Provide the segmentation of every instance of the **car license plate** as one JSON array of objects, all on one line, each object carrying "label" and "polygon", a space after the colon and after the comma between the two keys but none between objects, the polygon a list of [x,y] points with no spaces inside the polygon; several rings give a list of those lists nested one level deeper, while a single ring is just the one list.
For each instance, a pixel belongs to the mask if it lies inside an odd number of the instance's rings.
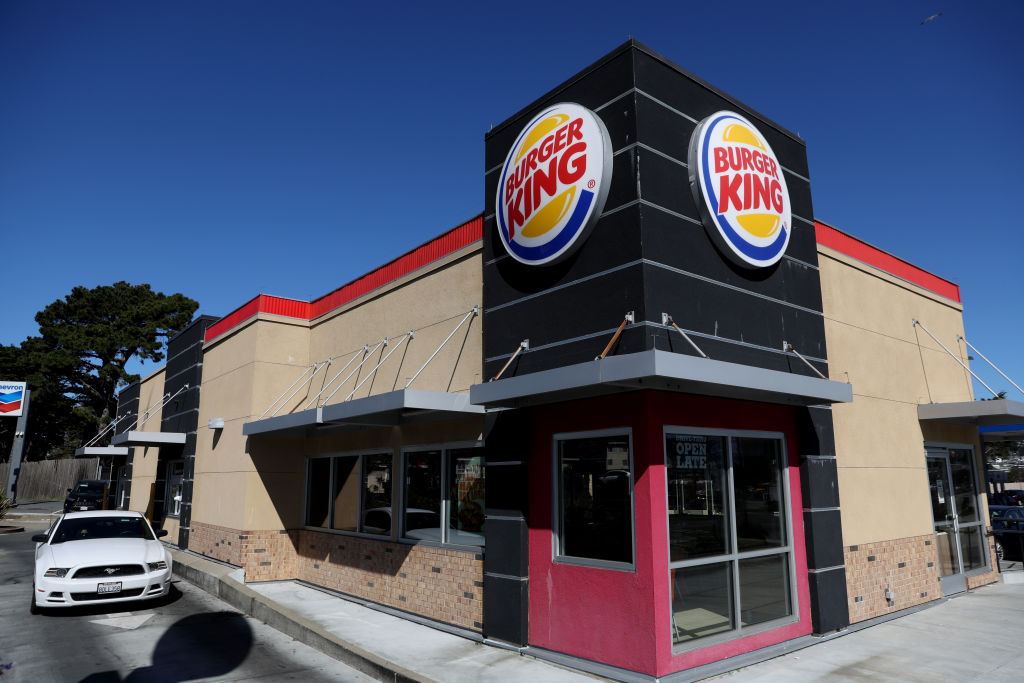
[{"label": "car license plate", "polygon": [[106,582],[104,583],[99,583],[97,587],[97,593],[100,594],[120,593],[122,589],[122,582]]},{"label": "car license plate", "polygon": [[80,506],[79,510],[80,509],[82,511],[87,511],[88,509],[88,507],[86,506]]}]

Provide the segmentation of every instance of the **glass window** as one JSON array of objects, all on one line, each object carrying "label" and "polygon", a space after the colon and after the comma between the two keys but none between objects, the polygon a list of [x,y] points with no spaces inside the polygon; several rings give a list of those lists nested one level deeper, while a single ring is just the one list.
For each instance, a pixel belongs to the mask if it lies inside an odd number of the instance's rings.
[{"label": "glass window", "polygon": [[728,551],[730,540],[724,492],[726,488],[725,449],[725,438],[720,436],[670,434],[666,436],[670,557],[673,562],[722,554]]},{"label": "glass window", "polygon": [[392,490],[391,470],[392,460],[391,454],[375,454],[363,457],[363,486],[362,490],[364,519],[362,531],[369,534],[387,535],[391,534],[391,512]]},{"label": "glass window", "polygon": [[718,563],[671,570],[671,579],[673,594],[673,642],[680,643],[733,630],[734,624],[731,567],[728,563]]},{"label": "glass window", "polygon": [[448,478],[449,500],[447,539],[449,543],[480,546],[484,545],[485,503],[485,464],[482,448],[467,448],[449,451],[448,456]]},{"label": "glass window", "polygon": [[405,453],[405,469],[404,524],[405,536],[413,539],[441,541],[442,483],[441,469],[442,465],[442,452],[438,450]]},{"label": "glass window", "polygon": [[443,448],[406,452],[403,459],[405,480],[403,516],[403,533],[406,538],[462,545],[484,546],[485,483],[484,478],[484,451],[478,447],[462,448]]},{"label": "glass window", "polygon": [[619,433],[611,435],[582,436],[578,438],[561,438],[557,440],[556,481],[556,497],[558,504],[557,557],[633,565],[633,526],[630,433]]},{"label": "glass window", "polygon": [[355,456],[333,458],[333,511],[331,528],[348,531],[358,531],[359,457]]},{"label": "glass window", "polygon": [[310,460],[308,471],[306,525],[320,527],[327,527],[329,519],[330,497],[330,478],[331,458],[316,458]]},{"label": "glass window", "polygon": [[184,464],[183,460],[169,461],[167,467],[166,490],[165,500],[167,501],[168,509],[168,515],[176,517],[180,515],[182,499]]},{"label": "glass window", "polygon": [[665,436],[673,643],[682,644],[715,635],[720,639],[745,636],[744,629],[792,618],[795,610],[787,494],[785,452],[781,437],[754,435],[750,433],[718,434],[666,429]]}]

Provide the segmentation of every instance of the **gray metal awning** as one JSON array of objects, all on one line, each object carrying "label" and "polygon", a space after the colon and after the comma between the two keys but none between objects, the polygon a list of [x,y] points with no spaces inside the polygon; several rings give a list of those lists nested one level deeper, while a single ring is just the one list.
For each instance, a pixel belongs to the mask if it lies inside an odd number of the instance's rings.
[{"label": "gray metal awning", "polygon": [[984,427],[1008,425],[1012,426],[1024,423],[1024,403],[1005,399],[995,399],[964,402],[938,403],[922,404],[918,406],[919,420],[973,425]]},{"label": "gray metal awning", "polygon": [[112,445],[119,446],[136,446],[157,447],[167,445],[183,445],[185,442],[186,433],[175,432],[128,431],[114,436],[111,441]]},{"label": "gray metal awning", "polygon": [[483,407],[471,405],[468,394],[402,389],[311,409],[296,413],[243,423],[243,434],[248,436],[261,435],[288,437],[302,437],[317,436],[338,432],[394,426],[413,423],[437,421],[472,415],[482,415],[485,411]]},{"label": "gray metal awning", "polygon": [[657,350],[648,350],[494,381],[470,387],[470,402],[490,408],[516,407],[561,401],[639,389],[652,389],[791,405],[815,405],[853,401],[852,386],[846,383]]},{"label": "gray metal awning", "polygon": [[130,449],[126,446],[90,446],[77,448],[75,452],[75,457],[98,457],[121,456],[127,456]]}]

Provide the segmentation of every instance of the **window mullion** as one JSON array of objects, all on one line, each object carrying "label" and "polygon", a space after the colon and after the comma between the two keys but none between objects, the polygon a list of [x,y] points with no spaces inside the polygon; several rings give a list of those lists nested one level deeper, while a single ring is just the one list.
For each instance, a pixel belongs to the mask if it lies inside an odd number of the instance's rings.
[{"label": "window mullion", "polygon": [[335,520],[335,499],[334,490],[335,474],[336,458],[331,457],[328,473],[328,485],[327,489],[328,501],[328,516],[326,528],[333,529]]},{"label": "window mullion", "polygon": [[448,526],[446,522],[448,518],[448,513],[449,495],[447,483],[448,464],[447,461],[449,452],[448,449],[441,449],[440,482],[440,536],[442,543],[448,543]]},{"label": "window mullion", "polygon": [[741,608],[738,552],[738,535],[736,523],[734,461],[733,455],[734,447],[734,438],[730,437],[726,439],[727,475],[727,481],[726,494],[728,498],[728,502],[730,541],[729,557],[732,580],[732,598],[733,602],[732,609],[736,632],[741,631]]}]

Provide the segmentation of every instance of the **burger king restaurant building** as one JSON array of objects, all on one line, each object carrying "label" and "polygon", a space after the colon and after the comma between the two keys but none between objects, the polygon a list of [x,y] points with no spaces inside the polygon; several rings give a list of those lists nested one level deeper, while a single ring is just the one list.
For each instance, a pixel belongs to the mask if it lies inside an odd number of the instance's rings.
[{"label": "burger king restaurant building", "polygon": [[[484,213],[312,302],[259,295],[222,319],[202,319],[184,333],[183,369],[158,371],[125,391],[122,403],[141,412],[166,398],[172,377],[192,377],[193,417],[139,430],[182,433],[173,447],[167,437],[115,437],[131,447],[128,507],[147,511],[177,533],[178,546],[244,568],[246,581],[301,580],[440,628],[625,680],[685,677],[924,604],[998,579],[979,482],[984,481],[970,377],[957,354],[963,311],[957,286],[814,218],[805,144],[800,138],[632,40],[493,128],[486,136]],[[1019,423],[1012,401],[994,407]]]}]

